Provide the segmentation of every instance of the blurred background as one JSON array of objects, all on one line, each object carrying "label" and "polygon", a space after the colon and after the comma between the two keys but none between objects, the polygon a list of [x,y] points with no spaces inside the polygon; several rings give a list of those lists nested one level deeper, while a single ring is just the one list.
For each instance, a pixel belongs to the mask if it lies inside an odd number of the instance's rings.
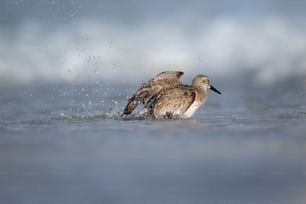
[{"label": "blurred background", "polygon": [[58,81],[78,83],[104,79],[120,84],[122,81],[133,82],[149,78],[163,70],[181,70],[193,76],[198,73],[203,73],[213,77],[225,77],[245,72],[251,73],[252,77],[260,83],[270,83],[298,76],[306,76],[306,30],[305,11],[306,1],[270,0],[247,1],[241,0],[228,1],[198,0],[186,1],[176,0],[165,1],[117,0],[72,0],[64,1],[1,0],[0,5],[0,82],[5,83],[20,83],[51,82]]},{"label": "blurred background", "polygon": [[[107,0],[0,0],[0,204],[22,203],[69,204],[100,203],[147,204],[200,204],[204,203],[217,204],[306,204],[306,178],[306,22],[306,0],[272,0]],[[180,70],[186,72],[181,81],[188,84],[197,73],[209,75],[211,83],[223,93],[219,95],[209,91],[207,101],[191,119],[162,121],[132,119],[123,121],[120,117],[127,98],[144,82],[164,70]]]}]

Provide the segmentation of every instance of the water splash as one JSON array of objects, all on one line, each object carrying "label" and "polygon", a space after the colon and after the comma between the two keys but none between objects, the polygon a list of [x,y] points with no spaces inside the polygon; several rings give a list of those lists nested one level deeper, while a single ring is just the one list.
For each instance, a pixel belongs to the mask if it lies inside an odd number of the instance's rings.
[{"label": "water splash", "polygon": [[80,122],[84,122],[99,121],[108,119],[111,120],[117,120],[121,119],[119,113],[114,112],[110,109],[111,110],[103,111],[98,113],[84,114],[85,115],[79,114],[59,113],[59,115],[50,117],[51,120],[60,121]]},{"label": "water splash", "polygon": [[53,31],[43,24],[25,21],[17,30],[17,34],[12,36],[10,29],[0,32],[0,60],[0,76],[2,81],[9,83],[32,83],[38,81],[53,81],[62,80],[66,82],[90,82],[101,79],[109,79],[117,81],[125,80],[129,82],[140,80],[145,76],[150,76],[166,69],[176,68],[191,72],[202,73],[205,66],[205,73],[217,76],[226,76],[247,70],[255,72],[253,76],[261,82],[271,82],[283,79],[289,76],[305,75],[305,49],[306,45],[305,34],[305,26],[291,23],[279,16],[255,20],[251,22],[233,18],[217,18],[199,25],[192,34],[186,35],[186,24],[176,24],[169,26],[169,24],[147,24],[142,27],[138,27],[132,32],[130,28],[96,21],[91,19],[83,19],[76,25],[67,25]]}]

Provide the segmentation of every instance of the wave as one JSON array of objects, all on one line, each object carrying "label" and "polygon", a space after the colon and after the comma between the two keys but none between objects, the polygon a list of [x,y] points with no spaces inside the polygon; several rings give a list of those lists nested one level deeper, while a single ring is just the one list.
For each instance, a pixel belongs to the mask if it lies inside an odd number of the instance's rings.
[{"label": "wave", "polygon": [[32,83],[40,81],[49,81],[53,82],[64,81],[77,83],[101,80],[107,80],[111,82],[130,82],[152,76],[161,71],[168,70],[181,70],[193,74],[202,73],[219,77],[224,77],[246,71],[254,72],[254,79],[264,83],[282,80],[290,76],[306,75],[306,42],[305,35],[306,31],[304,27],[290,22],[280,17],[271,17],[260,20],[249,21],[240,19],[219,17],[203,23],[195,27],[189,26],[185,23],[172,24],[160,23],[150,23],[139,26],[124,26],[91,19],[84,19],[77,23],[52,27],[36,22],[27,21],[14,28],[2,28],[0,34],[0,81],[4,83]]}]

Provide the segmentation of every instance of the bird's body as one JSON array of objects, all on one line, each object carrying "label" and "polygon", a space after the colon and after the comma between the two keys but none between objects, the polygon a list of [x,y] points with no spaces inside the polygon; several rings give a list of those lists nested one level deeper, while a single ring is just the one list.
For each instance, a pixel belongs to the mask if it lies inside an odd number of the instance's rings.
[{"label": "bird's body", "polygon": [[142,85],[132,96],[132,97],[128,99],[128,102],[123,112],[122,116],[126,116],[130,115],[137,106],[140,103],[145,104],[153,97],[157,94],[158,94],[161,89],[176,86],[180,84],[181,82],[179,81],[180,77],[185,73],[178,71],[165,71],[155,76],[155,77],[144,83]]},{"label": "bird's body", "polygon": [[150,113],[155,119],[174,118],[190,118],[196,111],[205,101],[207,97],[207,89],[210,88],[208,77],[203,75],[197,75],[194,79],[191,85],[185,85],[181,84],[177,86],[169,88],[162,89],[153,99],[148,105],[149,107]]},{"label": "bird's body", "polygon": [[[222,94],[212,86],[211,87],[208,77],[204,75],[197,75],[193,80],[191,85],[185,85],[179,82],[179,78],[184,73],[180,72],[176,72],[181,74],[177,77],[173,77],[168,80],[167,75],[156,75],[159,76],[164,76],[158,80],[155,78],[143,84],[143,86],[132,96],[127,105],[124,111],[124,115],[127,111],[130,103],[133,107],[132,101],[134,100],[142,102],[145,104],[144,115],[157,119],[179,118],[183,118],[183,119],[191,117],[196,111],[205,101],[207,98],[207,90],[210,89],[217,92],[217,93]],[[173,73],[170,75],[173,76]],[[141,96],[144,95],[145,97]]]}]

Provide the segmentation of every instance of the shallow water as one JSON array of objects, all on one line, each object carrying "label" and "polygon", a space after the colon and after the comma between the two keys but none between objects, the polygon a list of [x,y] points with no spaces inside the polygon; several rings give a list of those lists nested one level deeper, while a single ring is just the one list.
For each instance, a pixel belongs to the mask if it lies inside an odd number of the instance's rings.
[{"label": "shallow water", "polygon": [[119,116],[127,97],[136,89],[137,85],[130,86],[97,84],[84,85],[50,84],[22,87],[2,87],[0,99],[0,162],[0,203],[178,203],[210,203],[215,204],[236,203],[306,203],[306,179],[306,102],[304,81],[294,82],[288,81],[268,86],[256,86],[250,82],[227,87],[226,82],[218,81],[213,84],[223,92],[220,96],[210,91],[208,101],[190,120],[171,120],[165,121],[143,120],[121,120]]}]

